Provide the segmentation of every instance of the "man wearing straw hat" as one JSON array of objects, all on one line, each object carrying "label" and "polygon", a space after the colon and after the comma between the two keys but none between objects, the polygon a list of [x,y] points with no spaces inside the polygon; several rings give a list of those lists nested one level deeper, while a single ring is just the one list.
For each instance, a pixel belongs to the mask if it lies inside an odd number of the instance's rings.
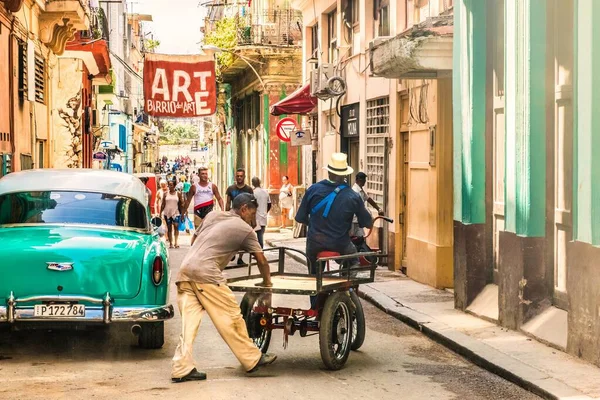
[{"label": "man wearing straw hat", "polygon": [[323,168],[328,171],[329,178],[314,184],[307,189],[295,218],[297,222],[308,225],[306,248],[307,256],[310,262],[310,270],[312,274],[316,274],[316,266],[317,254],[322,251],[333,251],[344,255],[356,253],[356,249],[350,239],[349,233],[352,227],[353,218],[356,214],[358,226],[371,228],[374,223],[360,196],[347,185],[346,177],[354,172],[352,167],[348,166],[346,153],[333,153],[328,166]]}]

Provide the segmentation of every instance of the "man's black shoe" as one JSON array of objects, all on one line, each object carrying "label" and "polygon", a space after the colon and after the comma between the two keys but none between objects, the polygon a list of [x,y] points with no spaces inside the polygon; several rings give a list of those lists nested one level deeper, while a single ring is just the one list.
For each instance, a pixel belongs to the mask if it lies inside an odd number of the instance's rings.
[{"label": "man's black shoe", "polygon": [[277,356],[272,354],[262,354],[260,359],[256,366],[247,372],[252,373],[258,370],[260,367],[268,365],[273,363],[277,358]]},{"label": "man's black shoe", "polygon": [[206,373],[198,371],[195,367],[191,372],[184,376],[180,378],[171,378],[173,383],[179,383],[189,381],[206,380],[207,376]]},{"label": "man's black shoe", "polygon": [[237,261],[237,265],[246,265],[246,264],[240,256]]}]

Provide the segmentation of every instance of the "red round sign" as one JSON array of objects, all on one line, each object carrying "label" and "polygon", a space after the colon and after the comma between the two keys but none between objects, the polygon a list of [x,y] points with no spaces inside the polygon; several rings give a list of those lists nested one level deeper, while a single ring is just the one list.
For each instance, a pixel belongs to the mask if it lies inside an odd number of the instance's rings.
[{"label": "red round sign", "polygon": [[289,142],[291,141],[291,134],[298,129],[298,127],[294,119],[287,117],[282,119],[277,123],[276,127],[276,131],[277,135],[282,141]]}]

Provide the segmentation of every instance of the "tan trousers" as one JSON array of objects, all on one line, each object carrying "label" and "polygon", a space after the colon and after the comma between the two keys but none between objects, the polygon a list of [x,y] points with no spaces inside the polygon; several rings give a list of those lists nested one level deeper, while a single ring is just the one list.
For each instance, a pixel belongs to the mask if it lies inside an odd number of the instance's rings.
[{"label": "tan trousers", "polygon": [[[227,285],[205,284],[186,282],[179,282],[178,287],[178,304],[181,315],[181,335],[173,360],[171,377],[178,378],[185,376],[195,368],[193,353],[193,344],[199,328],[204,310],[208,313],[217,330],[247,372],[256,366],[262,354],[249,337],[247,329],[234,295]],[[192,288],[192,283],[196,286],[199,299]]]}]

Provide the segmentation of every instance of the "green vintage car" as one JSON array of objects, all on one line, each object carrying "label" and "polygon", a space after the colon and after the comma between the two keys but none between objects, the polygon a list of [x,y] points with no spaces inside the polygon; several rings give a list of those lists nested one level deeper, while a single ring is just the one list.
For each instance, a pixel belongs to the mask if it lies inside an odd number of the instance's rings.
[{"label": "green vintage car", "polygon": [[139,345],[144,348],[161,348],[164,342],[164,320],[174,317],[174,308],[168,301],[169,274],[167,250],[150,218],[146,190],[139,178],[123,173],[110,171],[77,169],[63,170],[44,169],[12,173],[0,179],[0,325],[69,327],[83,325],[130,324],[132,332],[138,335]]}]

